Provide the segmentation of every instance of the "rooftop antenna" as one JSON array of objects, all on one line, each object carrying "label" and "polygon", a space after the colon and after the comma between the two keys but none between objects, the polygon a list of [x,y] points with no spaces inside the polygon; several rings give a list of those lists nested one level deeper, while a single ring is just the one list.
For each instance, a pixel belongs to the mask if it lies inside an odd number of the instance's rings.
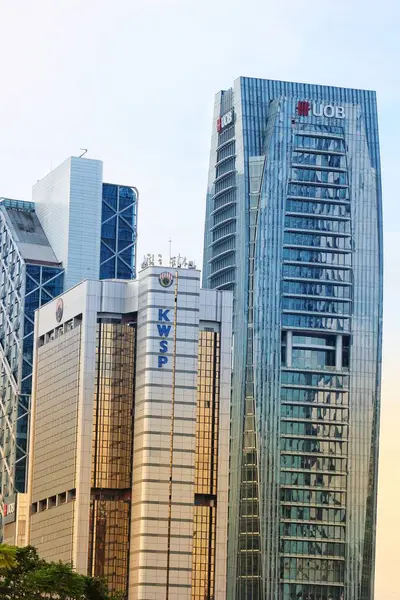
[{"label": "rooftop antenna", "polygon": [[172,240],[171,238],[168,240],[169,244],[169,258],[171,264],[172,252]]},{"label": "rooftop antenna", "polygon": [[82,151],[83,151],[81,155],[78,157],[81,158],[89,151],[87,149],[81,148],[79,149]]}]

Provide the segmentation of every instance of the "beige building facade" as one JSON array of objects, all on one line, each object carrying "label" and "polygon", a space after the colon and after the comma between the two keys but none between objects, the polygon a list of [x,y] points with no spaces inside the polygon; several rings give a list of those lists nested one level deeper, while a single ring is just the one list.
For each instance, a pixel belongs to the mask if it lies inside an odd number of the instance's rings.
[{"label": "beige building facade", "polygon": [[197,270],[147,267],[135,281],[85,281],[40,309],[36,315],[31,447],[28,496],[23,501],[30,516],[24,528],[26,540],[37,548],[42,558],[73,562],[78,572],[106,577],[111,589],[125,593],[128,600],[221,599],[226,598],[226,564],[230,407],[232,295],[228,292],[200,289],[200,274]]}]

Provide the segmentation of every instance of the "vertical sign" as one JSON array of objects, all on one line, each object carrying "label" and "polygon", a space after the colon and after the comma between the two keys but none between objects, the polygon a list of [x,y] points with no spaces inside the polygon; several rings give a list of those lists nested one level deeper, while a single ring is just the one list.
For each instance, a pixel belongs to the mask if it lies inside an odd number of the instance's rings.
[{"label": "vertical sign", "polygon": [[168,346],[169,340],[168,340],[172,326],[164,323],[166,322],[170,322],[169,316],[170,309],[158,308],[158,319],[159,323],[157,324],[158,334],[161,339],[159,345],[158,368],[163,368],[168,362],[168,357],[165,355],[168,351]]}]

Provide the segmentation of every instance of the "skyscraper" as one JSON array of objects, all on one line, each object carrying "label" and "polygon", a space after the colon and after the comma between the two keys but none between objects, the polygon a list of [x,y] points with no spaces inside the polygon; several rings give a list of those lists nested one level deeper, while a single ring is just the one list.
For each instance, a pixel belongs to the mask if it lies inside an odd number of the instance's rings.
[{"label": "skyscraper", "polygon": [[382,208],[377,113],[375,92],[247,78],[238,78],[231,89],[216,94],[206,212],[203,286],[234,291],[234,368],[232,382],[230,512],[228,558],[228,598],[240,600],[372,600],[374,593],[374,571],[382,325]]},{"label": "skyscraper", "polygon": [[[111,591],[123,593],[130,600],[149,599],[226,600],[226,548],[228,479],[232,293],[200,289],[200,274],[197,270],[147,267],[134,282],[84,281],[36,312],[34,377],[29,498],[31,512],[29,542],[36,546],[44,559],[71,561],[79,572],[107,578]],[[20,521],[26,520],[26,503],[18,500],[5,527],[7,535],[14,535]]]},{"label": "skyscraper", "polygon": [[0,319],[0,499],[2,503],[16,492],[25,492],[29,441],[29,420],[32,378],[34,311],[65,290],[88,277],[130,279],[135,277],[136,245],[137,194],[136,188],[102,183],[102,161],[71,157],[37,183],[33,189],[33,202],[4,199],[0,201],[0,234],[1,238],[0,257],[2,267],[0,283],[1,294]]}]

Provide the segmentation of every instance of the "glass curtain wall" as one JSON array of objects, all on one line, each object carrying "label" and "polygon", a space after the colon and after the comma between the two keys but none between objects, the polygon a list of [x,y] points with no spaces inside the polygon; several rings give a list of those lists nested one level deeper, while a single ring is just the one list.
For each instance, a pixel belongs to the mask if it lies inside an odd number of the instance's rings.
[{"label": "glass curtain wall", "polygon": [[129,539],[132,460],[134,393],[135,329],[131,324],[101,320],[97,327],[96,374],[92,447],[92,488],[91,493],[89,559],[88,571],[93,575],[106,578],[110,588],[114,592],[126,593],[128,582]]},{"label": "glass curtain wall", "polygon": [[192,600],[213,600],[215,591],[215,558],[216,518],[218,454],[219,400],[220,335],[217,331],[199,331],[199,349],[197,405],[196,440],[195,486],[192,588]]}]

